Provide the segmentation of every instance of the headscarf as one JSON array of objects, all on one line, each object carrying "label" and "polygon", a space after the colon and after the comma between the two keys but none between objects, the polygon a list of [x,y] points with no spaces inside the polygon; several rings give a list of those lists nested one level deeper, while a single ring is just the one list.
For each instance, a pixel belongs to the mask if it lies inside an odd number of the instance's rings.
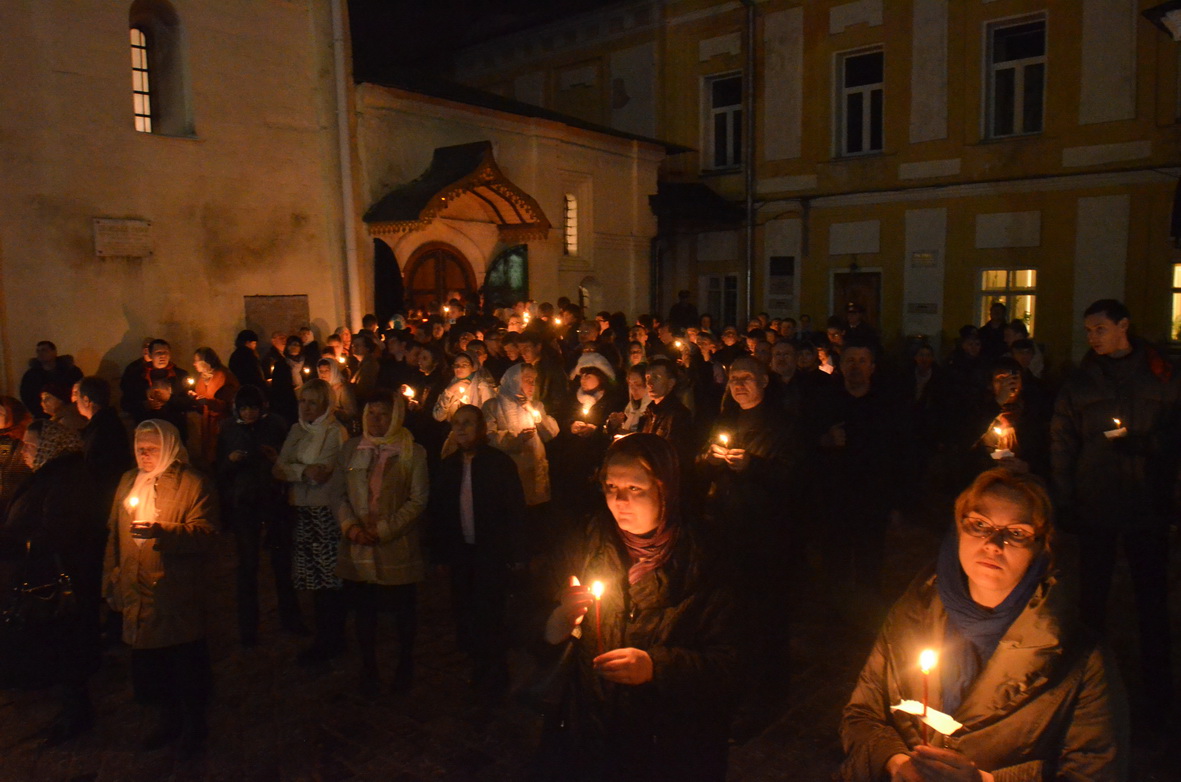
[{"label": "headscarf", "polygon": [[1001,604],[992,609],[983,608],[971,598],[966,575],[959,561],[959,531],[953,528],[944,539],[938,556],[936,587],[949,619],[947,638],[943,652],[945,661],[940,664],[942,695],[941,711],[954,715],[967,690],[994,652],[1004,634],[1025,608],[1041,582],[1049,566],[1049,554],[1043,550],[1030,564],[1022,578]]},{"label": "headscarf", "polygon": [[599,353],[595,352],[587,352],[580,355],[575,366],[571,371],[569,375],[570,379],[577,378],[586,367],[593,367],[599,369],[606,377],[609,381],[614,382],[616,378],[616,373],[615,369],[605,357]]},{"label": "headscarf", "polygon": [[83,442],[78,432],[57,422],[46,420],[40,423],[39,440],[36,454],[33,459],[32,470],[36,472],[47,463],[63,455],[83,452]]},{"label": "headscarf", "polygon": [[331,387],[328,386],[325,412],[312,422],[305,422],[301,414],[298,419],[297,424],[302,430],[310,435],[303,444],[298,455],[299,461],[305,464],[312,464],[318,461],[326,439],[329,432],[337,422],[333,415],[334,409]]},{"label": "headscarf", "polygon": [[618,459],[632,459],[642,461],[660,487],[662,508],[658,524],[654,532],[644,535],[637,535],[615,526],[631,562],[628,572],[629,583],[635,584],[648,573],[664,565],[672,554],[680,528],[680,475],[679,460],[675,449],[667,440],[654,434],[637,433],[624,436],[611,445],[604,460],[604,466]]},{"label": "headscarf", "polygon": [[[132,487],[123,501],[124,508],[131,514],[133,520],[155,521],[157,513],[156,500],[156,480],[176,462],[188,462],[188,455],[177,429],[172,423],[159,419],[149,419],[140,423],[135,429],[135,438],[146,435],[157,435],[161,442],[161,453],[154,469],[150,472],[138,471]],[[138,544],[143,545],[148,539],[135,538]],[[134,497],[136,502],[132,503]]]},{"label": "headscarf", "polygon": [[23,403],[15,397],[1,396],[0,403],[8,411],[9,426],[5,429],[0,429],[0,436],[5,436],[17,440],[22,440],[29,424],[31,423],[32,417]]},{"label": "headscarf", "polygon": [[[366,430],[361,439],[349,469],[369,469],[368,488],[368,506],[363,512],[376,508],[382,485],[383,474],[386,464],[391,457],[404,457],[410,454],[414,445],[413,435],[403,426],[405,415],[405,400],[399,395],[391,395],[391,420],[386,432],[381,435],[373,435]],[[385,404],[387,400],[378,400],[366,404],[365,409],[374,404]],[[366,421],[364,414],[362,420]]]},{"label": "headscarf", "polygon": [[518,404],[524,404],[530,400],[526,398],[521,389],[521,373],[526,366],[531,366],[522,362],[511,366],[507,369],[501,379],[498,394],[503,397]]}]

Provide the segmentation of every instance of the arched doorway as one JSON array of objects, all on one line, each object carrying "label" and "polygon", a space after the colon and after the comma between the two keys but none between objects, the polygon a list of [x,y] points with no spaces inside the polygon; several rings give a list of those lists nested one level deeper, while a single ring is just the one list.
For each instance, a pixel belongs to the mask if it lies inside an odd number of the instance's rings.
[{"label": "arched doorway", "polygon": [[379,238],[373,240],[374,246],[374,312],[383,328],[393,314],[405,312],[405,293],[402,275],[394,252],[386,242]]},{"label": "arched doorway", "polygon": [[411,307],[422,308],[445,301],[449,291],[458,291],[467,303],[475,300],[476,287],[474,271],[469,263],[457,249],[445,243],[433,242],[422,246],[413,253],[407,263],[404,278],[407,305]]}]

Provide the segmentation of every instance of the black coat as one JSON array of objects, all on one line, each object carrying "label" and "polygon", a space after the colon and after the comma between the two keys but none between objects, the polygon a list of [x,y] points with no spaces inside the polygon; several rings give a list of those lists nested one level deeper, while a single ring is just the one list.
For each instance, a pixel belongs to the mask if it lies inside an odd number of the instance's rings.
[{"label": "black coat", "polygon": [[[525,511],[525,498],[515,462],[505,453],[485,443],[476,450],[472,463],[472,492],[474,511],[475,544],[474,553],[479,562],[492,566],[505,566],[515,560],[520,544],[521,526]],[[464,453],[458,450],[441,461],[433,481],[428,508],[430,524],[427,540],[431,558],[438,563],[451,564],[457,560],[457,551],[466,545],[463,535],[460,511],[460,496],[464,467]]]},{"label": "black coat", "polygon": [[41,405],[40,394],[46,384],[53,383],[70,387],[83,378],[83,373],[74,363],[73,356],[63,355],[57,357],[54,367],[49,370],[44,369],[40,362],[34,358],[29,361],[29,367],[23,376],[20,385],[20,399],[34,418],[48,418]]},{"label": "black coat", "polygon": [[265,393],[267,392],[267,385],[262,364],[257,354],[248,347],[242,346],[235,349],[229,358],[228,365],[229,370],[238,381],[240,386],[252,385]]},{"label": "black coat", "polygon": [[[140,372],[133,371],[134,363],[125,373],[121,382],[123,395],[120,404],[137,424],[149,419],[162,419],[174,424],[184,439],[187,429],[185,413],[193,407],[186,380],[190,377],[187,371],[173,364],[162,370],[153,369],[150,364],[140,362]],[[161,408],[153,409],[148,406],[148,393],[155,384],[167,385],[172,394]]]},{"label": "black coat", "polygon": [[126,428],[115,409],[108,406],[97,411],[81,432],[84,444],[84,455],[86,466],[102,492],[108,510],[122,475],[134,466],[132,449]]},{"label": "black coat", "polygon": [[[278,414],[267,414],[253,424],[242,423],[231,417],[223,421],[218,437],[216,471],[219,495],[231,525],[256,514],[272,513],[284,503],[285,485],[277,481],[272,474],[273,463],[262,452],[262,446],[269,446],[278,452],[282,449],[290,427]],[[248,454],[237,462],[229,460],[229,453],[241,450]]]},{"label": "black coat", "polygon": [[[642,782],[646,780],[720,780],[725,779],[727,740],[739,665],[739,633],[732,595],[717,579],[689,531],[682,529],[668,563],[629,585],[628,561],[609,513],[592,520],[572,543],[552,574],[553,595],[558,595],[571,574],[587,584],[600,579],[606,587],[601,602],[602,649],[633,648],[645,651],[653,661],[653,681],[636,686],[607,683],[594,672],[592,662],[600,647],[593,609],[586,615],[574,644],[574,672],[562,716],[567,721],[563,730],[552,720],[543,741],[543,775],[552,779]],[[545,646],[551,655],[560,648]]]}]

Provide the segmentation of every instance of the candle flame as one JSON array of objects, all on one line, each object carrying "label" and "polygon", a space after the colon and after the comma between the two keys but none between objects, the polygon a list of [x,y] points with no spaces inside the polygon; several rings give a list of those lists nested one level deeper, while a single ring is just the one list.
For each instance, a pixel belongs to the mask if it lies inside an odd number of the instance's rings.
[{"label": "candle flame", "polygon": [[591,591],[596,600],[601,599],[604,591],[604,586],[602,582],[597,580],[592,583]]},{"label": "candle flame", "polygon": [[311,369],[306,367],[302,369],[303,374],[307,375],[310,374]]},{"label": "candle flame", "polygon": [[345,356],[342,355],[337,357],[338,362],[342,364],[346,363],[347,360]]},{"label": "candle flame", "polygon": [[535,409],[530,409],[530,413],[536,422],[540,422],[541,418],[540,412]]},{"label": "candle flame", "polygon": [[554,320],[554,324],[559,326],[562,325],[562,319],[560,318],[555,317]]},{"label": "candle flame", "polygon": [[444,306],[443,309],[443,311],[445,314],[450,312],[450,308],[448,306]]},{"label": "candle flame", "polygon": [[591,412],[591,408],[592,409],[590,405],[584,405],[582,408],[582,413],[585,417],[587,415]]},{"label": "candle flame", "polygon": [[920,668],[923,674],[929,674],[935,666],[937,662],[937,654],[934,650],[926,649],[921,652],[920,657]]},{"label": "candle flame", "polygon": [[190,386],[196,385],[195,384],[195,379],[191,377],[187,378],[186,379],[186,383]]},{"label": "candle flame", "polygon": [[674,343],[675,347],[679,349],[683,347],[683,344],[681,340],[676,340]]},{"label": "candle flame", "polygon": [[128,504],[133,508],[137,507],[140,501],[138,497],[133,496],[129,499]]},{"label": "candle flame", "polygon": [[1117,418],[1113,418],[1114,424],[1118,429],[1121,425],[1121,420]]},{"label": "candle flame", "polygon": [[730,439],[729,435],[725,433],[721,433],[723,434],[719,434],[718,439],[720,443],[725,446],[728,446]]},{"label": "candle flame", "polygon": [[413,399],[415,395],[414,389],[408,386],[404,386],[402,391],[403,395],[408,398]]},{"label": "candle flame", "polygon": [[998,426],[993,428],[994,433],[999,437],[1004,435],[1004,429]]}]

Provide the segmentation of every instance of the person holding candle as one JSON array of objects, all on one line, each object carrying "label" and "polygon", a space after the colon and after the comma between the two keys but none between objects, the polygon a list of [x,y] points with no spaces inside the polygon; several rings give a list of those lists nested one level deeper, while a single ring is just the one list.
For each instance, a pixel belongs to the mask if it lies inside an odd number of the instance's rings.
[{"label": "person holding candle", "polygon": [[613,438],[638,431],[643,413],[651,402],[651,398],[648,394],[646,382],[646,364],[643,363],[627,368],[626,377],[628,393],[628,400],[623,410],[609,414],[606,427],[608,435]]},{"label": "person holding candle", "polygon": [[[466,404],[474,405],[478,408],[496,396],[496,384],[490,381],[489,376],[481,371],[479,360],[472,354],[467,352],[458,352],[451,362],[452,378],[446,387],[438,394],[433,409],[434,419],[439,422],[449,422],[457,409]],[[445,448],[445,455],[451,451]]]},{"label": "person holding candle", "polygon": [[1049,419],[1027,404],[1024,392],[1024,383],[1020,365],[1011,357],[1002,357],[995,360],[991,372],[991,396],[982,402],[975,415],[977,439],[971,451],[975,461],[973,473],[977,473],[995,466],[1003,466],[1020,471],[1028,471],[1047,479],[1049,472]]},{"label": "person holding candle", "polygon": [[223,364],[215,351],[208,347],[197,348],[194,357],[194,367],[197,373],[190,395],[201,415],[198,432],[203,463],[212,467],[216,458],[218,432],[221,424],[230,414],[234,396],[239,387],[238,381]]},{"label": "person holding candle", "polygon": [[148,361],[141,365],[138,372],[126,372],[121,383],[122,391],[121,406],[137,423],[150,419],[162,419],[174,424],[183,439],[187,431],[186,413],[191,407],[188,389],[189,373],[173,363],[170,343],[162,339],[153,339],[148,346]]},{"label": "person holding candle", "polygon": [[[335,572],[341,532],[331,508],[335,495],[330,480],[335,470],[341,447],[348,438],[346,430],[332,415],[330,387],[323,381],[317,378],[308,381],[299,392],[299,421],[290,428],[272,472],[275,478],[288,484],[288,501],[295,511],[293,578],[295,588],[313,592],[315,614],[315,640],[299,655],[300,664],[321,665],[342,652],[344,616],[341,595],[342,582]],[[357,345],[365,335],[358,335]]]},{"label": "person holding candle", "polygon": [[1181,453],[1181,376],[1163,353],[1132,333],[1129,309],[1119,301],[1107,299],[1091,303],[1082,316],[1090,349],[1059,391],[1051,424],[1051,459],[1056,503],[1064,526],[1079,536],[1081,581],[1080,606],[1084,617],[1100,632],[1104,631],[1107,602],[1119,550],[1124,552],[1133,584],[1140,638],[1141,680],[1146,683],[1143,693],[1152,717],[1164,716],[1170,708],[1173,690],[1169,609],[1169,528],[1176,518],[1176,494]]},{"label": "person holding candle", "polygon": [[317,363],[317,376],[329,385],[332,392],[332,408],[334,417],[353,435],[360,432],[360,419],[354,387],[345,376],[346,368],[342,363],[329,356],[324,356]]},{"label": "person holding candle", "polygon": [[132,647],[131,671],[136,699],[159,707],[158,722],[142,741],[145,750],[157,749],[179,739],[181,754],[200,752],[206,740],[206,712],[212,687],[212,672],[207,644],[209,608],[207,584],[220,525],[218,506],[212,481],[190,466],[178,430],[167,421],[149,419],[136,426],[134,442],[137,469],[125,474],[117,490],[115,504],[111,510],[104,572],[105,594],[115,610],[123,614],[123,641]]},{"label": "person holding candle", "polygon": [[[981,474],[955,501],[955,524],[945,538],[936,563],[921,573],[890,612],[842,716],[841,737],[846,756],[841,772],[845,782],[989,782],[1006,780],[1116,782],[1127,778],[1127,714],[1117,670],[1095,636],[1081,625],[1054,561],[1055,534],[1049,497],[1036,477],[999,468]],[[919,657],[925,648],[938,651],[938,663],[929,675],[929,707],[947,714],[963,725],[949,738],[930,730],[929,745],[922,743],[919,718],[890,708],[902,700],[920,700],[924,687]]]},{"label": "person holding candle", "polygon": [[[547,722],[535,769],[538,780],[724,780],[727,766],[727,736],[739,664],[733,601],[683,517],[680,501],[680,471],[674,447],[657,435],[637,433],[613,442],[604,461],[601,476],[608,512],[595,515],[554,565],[553,594],[561,596],[545,623],[544,637],[554,655],[566,644],[572,644],[573,666],[563,706]],[[595,580],[604,584],[600,603],[590,591]]]},{"label": "person holding candle", "polygon": [[571,405],[561,418],[563,430],[547,447],[553,479],[555,503],[561,509],[583,508],[595,504],[600,494],[593,476],[610,442],[605,426],[609,415],[623,405],[622,396],[614,381],[616,372],[602,355],[591,352],[581,354],[571,376]]}]

